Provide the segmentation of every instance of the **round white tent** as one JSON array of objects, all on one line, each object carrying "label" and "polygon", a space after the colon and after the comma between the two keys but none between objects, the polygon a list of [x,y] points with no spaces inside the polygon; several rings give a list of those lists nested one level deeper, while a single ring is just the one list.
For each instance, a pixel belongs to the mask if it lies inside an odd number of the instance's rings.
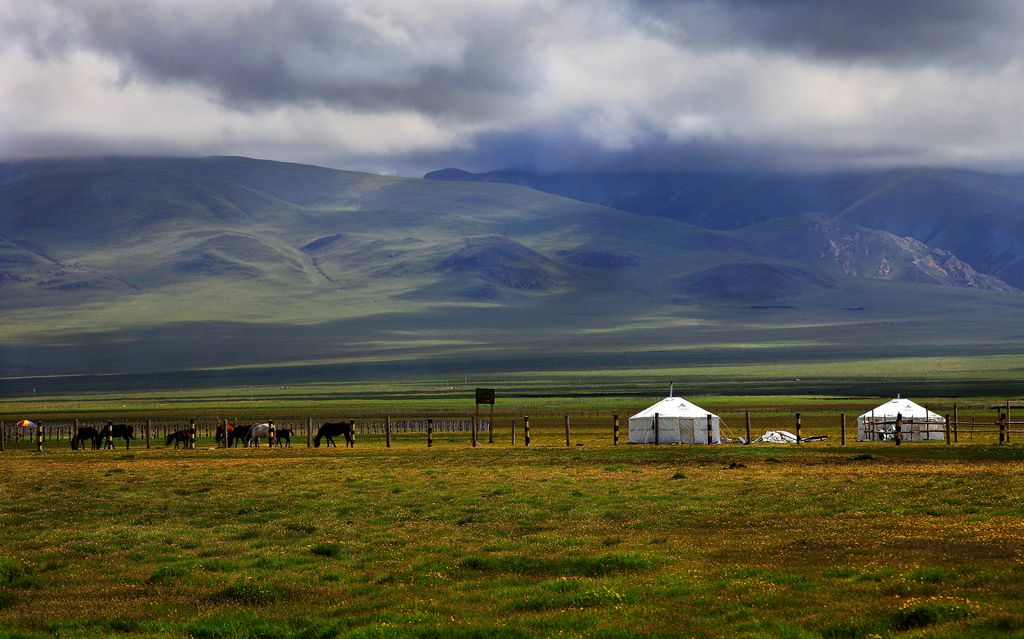
[{"label": "round white tent", "polygon": [[671,443],[706,444],[708,440],[707,433],[708,416],[711,415],[712,429],[711,443],[720,443],[720,418],[680,397],[668,397],[629,418],[629,443],[650,444],[655,443],[654,416],[658,414],[658,443],[665,444]]},{"label": "round white tent", "polygon": [[897,415],[902,416],[901,437],[902,441],[944,440],[945,421],[943,417],[907,399],[898,397],[858,417],[858,441],[892,441],[895,437]]}]

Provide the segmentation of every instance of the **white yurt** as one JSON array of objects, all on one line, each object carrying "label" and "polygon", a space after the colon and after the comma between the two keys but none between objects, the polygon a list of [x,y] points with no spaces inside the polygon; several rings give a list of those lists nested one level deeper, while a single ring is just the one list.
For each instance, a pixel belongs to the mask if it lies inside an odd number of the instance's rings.
[{"label": "white yurt", "polygon": [[[709,412],[680,397],[670,396],[629,418],[629,444],[655,444],[654,417],[658,414],[658,444],[676,443],[693,444],[706,444],[708,440],[707,433],[707,423]],[[720,418],[716,415],[711,415],[712,423],[712,443],[720,443]]]},{"label": "white yurt", "polygon": [[898,415],[902,415],[901,440],[906,441],[944,440],[945,419],[910,400],[898,397],[858,417],[858,441],[892,441],[895,437],[895,423]]}]

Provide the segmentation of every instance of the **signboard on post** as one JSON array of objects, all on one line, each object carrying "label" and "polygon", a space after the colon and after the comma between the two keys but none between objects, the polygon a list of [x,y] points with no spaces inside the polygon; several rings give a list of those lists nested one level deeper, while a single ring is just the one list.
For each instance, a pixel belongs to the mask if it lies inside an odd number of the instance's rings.
[{"label": "signboard on post", "polygon": [[477,444],[477,429],[480,423],[479,418],[479,407],[481,404],[490,405],[490,421],[488,429],[488,442],[493,444],[493,415],[495,400],[495,389],[489,388],[476,388],[475,396],[475,402],[476,406],[472,438],[472,444],[475,448]]}]

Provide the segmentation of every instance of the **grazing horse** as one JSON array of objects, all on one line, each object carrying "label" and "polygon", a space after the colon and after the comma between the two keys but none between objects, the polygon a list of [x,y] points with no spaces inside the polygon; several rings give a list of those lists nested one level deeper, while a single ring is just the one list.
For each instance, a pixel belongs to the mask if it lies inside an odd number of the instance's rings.
[{"label": "grazing horse", "polygon": [[[134,429],[131,425],[125,424],[114,424],[108,421],[107,423],[100,431],[99,437],[101,441],[105,440],[109,432],[111,439],[109,447],[114,449],[113,440],[119,438],[123,438],[126,443],[126,449],[130,447],[130,440],[134,438]],[[103,448],[108,447],[104,443]]]},{"label": "grazing horse", "polygon": [[344,435],[347,447],[354,447],[355,442],[354,437],[354,430],[355,422],[350,420],[346,422],[332,423],[324,423],[319,429],[314,439],[314,443],[315,447],[319,447],[322,439],[326,438],[328,446],[337,446],[333,439],[334,436]]},{"label": "grazing horse", "polygon": [[228,447],[233,447],[239,442],[246,443],[246,441],[249,431],[253,426],[250,425],[228,425]]},{"label": "grazing horse", "polygon": [[290,447],[290,438],[294,433],[293,429],[277,429],[275,435],[275,442],[278,447],[286,446]]},{"label": "grazing horse", "polygon": [[167,437],[165,444],[165,446],[169,446],[173,440],[175,449],[179,448],[179,444],[183,444],[186,449],[188,448],[191,440],[191,430],[180,430],[170,433]]},{"label": "grazing horse", "polygon": [[271,422],[252,425],[249,429],[245,439],[246,447],[251,445],[257,447],[259,446],[259,440],[264,437],[270,438],[269,437]]},{"label": "grazing horse", "polygon": [[90,441],[92,449],[97,450],[100,448],[100,431],[93,427],[79,427],[71,441],[72,450],[78,450],[80,446],[83,446],[86,440]]}]

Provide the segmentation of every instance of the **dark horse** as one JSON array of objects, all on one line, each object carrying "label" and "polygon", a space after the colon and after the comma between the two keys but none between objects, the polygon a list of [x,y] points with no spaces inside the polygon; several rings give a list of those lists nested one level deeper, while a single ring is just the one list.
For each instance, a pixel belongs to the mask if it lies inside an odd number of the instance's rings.
[{"label": "dark horse", "polygon": [[188,448],[191,440],[191,430],[179,430],[171,433],[167,436],[165,446],[169,446],[173,440],[175,449],[179,448],[179,444],[184,444],[185,448]]},{"label": "dark horse", "polygon": [[71,441],[72,450],[78,450],[80,446],[84,446],[84,443],[88,440],[91,444],[92,449],[96,450],[100,448],[100,431],[93,427],[79,427]]},{"label": "dark horse", "polygon": [[355,443],[354,428],[355,424],[353,420],[339,423],[324,423],[319,429],[314,439],[314,443],[315,447],[320,447],[321,439],[326,437],[328,446],[336,446],[333,440],[334,436],[344,435],[347,447],[354,447]]},{"label": "dark horse", "polygon": [[278,447],[286,446],[290,447],[290,438],[294,433],[293,429],[277,429],[275,433],[275,442]]},{"label": "dark horse", "polygon": [[228,425],[228,447],[234,447],[239,442],[245,445],[249,431],[252,427],[252,425]]},{"label": "dark horse", "polygon": [[[99,438],[101,442],[105,441],[108,431],[111,437],[110,449],[114,447],[113,442],[114,439],[123,438],[126,443],[126,448],[130,448],[130,442],[134,437],[134,430],[133,426],[126,424],[114,424],[110,422],[100,429]],[[104,443],[102,447],[108,447]]]}]

